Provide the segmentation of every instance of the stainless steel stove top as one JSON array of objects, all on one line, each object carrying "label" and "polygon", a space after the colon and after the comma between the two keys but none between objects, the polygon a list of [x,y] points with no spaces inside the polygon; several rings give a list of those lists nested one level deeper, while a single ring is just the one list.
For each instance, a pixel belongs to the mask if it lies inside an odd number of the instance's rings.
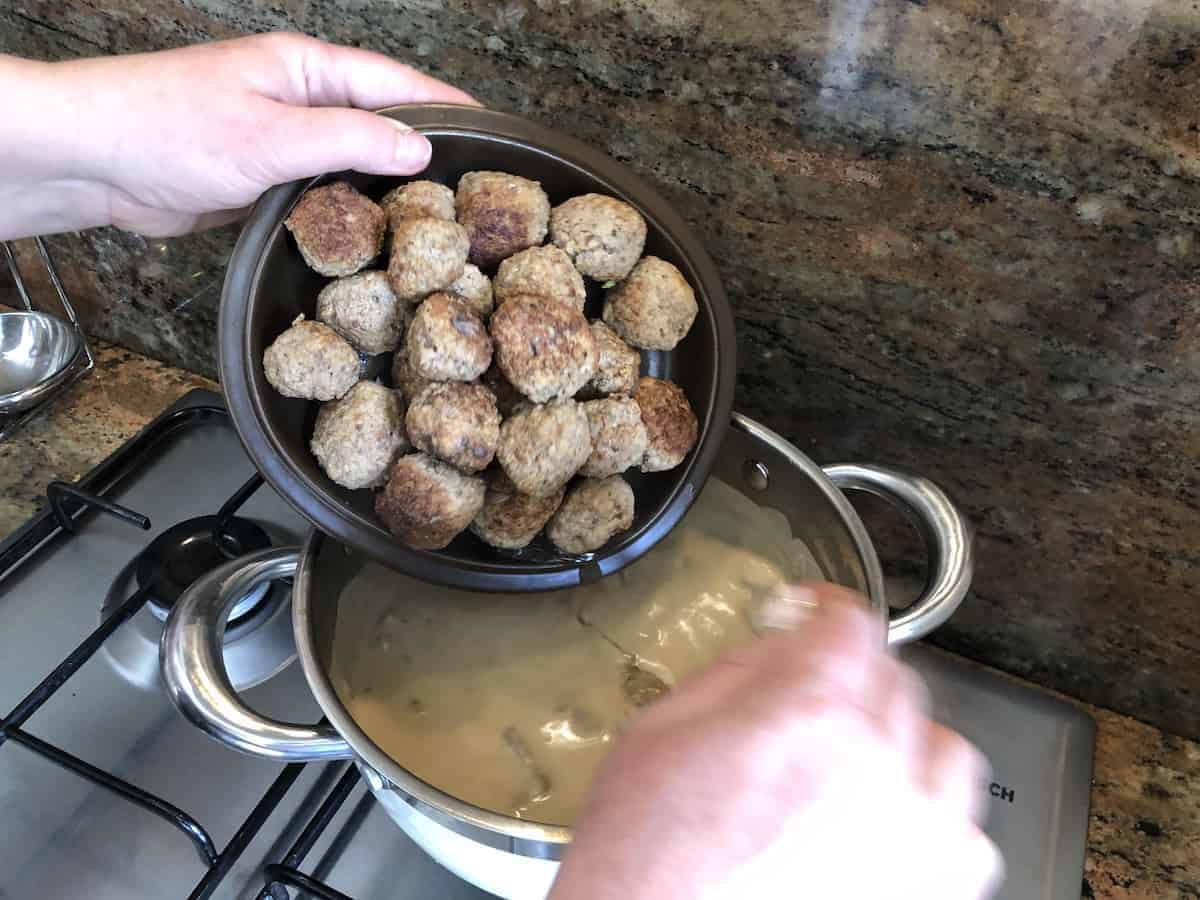
[{"label": "stainless steel stove top", "polygon": [[[151,541],[179,523],[215,513],[254,473],[216,395],[196,390],[79,485],[151,519],[148,531],[67,500],[76,533],[65,533],[47,510],[0,546],[0,714],[0,890],[2,900],[31,897],[168,898],[304,896],[282,884],[315,877],[309,896],[371,898],[487,897],[433,862],[390,821],[344,763],[287,767],[246,757],[214,743],[177,715],[158,683],[156,603],[147,602],[107,637],[93,634],[105,616],[132,608],[128,601],[141,586],[134,561]],[[988,828],[1005,853],[1010,871],[1002,900],[1075,900],[1082,877],[1094,727],[1077,709],[931,649],[915,647],[905,653],[929,681],[939,718],[964,732],[990,756],[995,770]],[[250,705],[290,721],[314,721],[321,716],[291,655],[286,587],[276,585],[241,621],[226,644],[227,660]],[[257,489],[236,514],[278,544],[297,543],[307,526],[269,487]],[[59,686],[39,683],[89,639],[95,651]],[[172,563],[186,576],[191,557]],[[273,875],[280,883],[262,893]]]}]

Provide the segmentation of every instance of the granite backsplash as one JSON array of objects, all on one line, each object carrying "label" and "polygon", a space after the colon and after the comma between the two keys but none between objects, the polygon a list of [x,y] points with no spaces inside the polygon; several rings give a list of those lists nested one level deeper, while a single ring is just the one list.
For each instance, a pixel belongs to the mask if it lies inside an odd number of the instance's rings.
[{"label": "granite backsplash", "polygon": [[[240,2],[233,0],[28,0],[0,6],[0,49],[44,58],[150,49],[285,27],[388,52],[465,87],[489,105],[526,115],[601,146],[655,184],[702,235],[720,266],[738,315],[740,368],[737,408],[784,432],[818,460],[871,460],[912,468],[936,480],[961,499],[978,528],[979,567],[972,597],[936,640],[949,648],[1191,738],[1200,737],[1200,377],[1200,283],[1197,279],[1200,173],[1200,13],[1191,2],[1044,0],[1039,2],[627,0]],[[236,233],[226,230],[175,241],[150,241],[106,230],[50,241],[92,333],[203,374],[215,375],[214,329],[223,265]],[[921,570],[887,521],[871,515],[885,534],[895,578],[913,580]]]}]

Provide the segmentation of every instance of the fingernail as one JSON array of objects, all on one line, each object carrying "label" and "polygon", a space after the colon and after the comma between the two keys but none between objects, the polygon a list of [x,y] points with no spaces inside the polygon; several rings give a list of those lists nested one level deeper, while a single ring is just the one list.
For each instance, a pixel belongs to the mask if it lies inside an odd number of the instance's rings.
[{"label": "fingernail", "polygon": [[395,148],[395,157],[397,161],[409,165],[416,166],[423,169],[429,162],[432,152],[432,148],[427,138],[404,123],[396,120],[389,120],[397,130]]},{"label": "fingernail", "polygon": [[802,586],[780,586],[772,591],[764,600],[756,612],[753,623],[756,631],[794,631],[812,617],[818,607],[818,593],[811,588]]}]

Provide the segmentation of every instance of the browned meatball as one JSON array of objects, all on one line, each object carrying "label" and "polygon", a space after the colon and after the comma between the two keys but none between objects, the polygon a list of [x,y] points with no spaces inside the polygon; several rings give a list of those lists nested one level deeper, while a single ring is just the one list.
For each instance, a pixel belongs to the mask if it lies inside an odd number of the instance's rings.
[{"label": "browned meatball", "polygon": [[590,477],[601,478],[620,473],[641,462],[648,446],[648,437],[637,402],[629,397],[613,397],[584,403],[583,408],[588,417],[592,449],[590,456],[580,470],[580,474]]},{"label": "browned meatball", "polygon": [[632,489],[619,475],[601,479],[585,479],[573,488],[547,526],[546,533],[554,545],[566,553],[581,554],[599,549],[616,534],[629,528],[634,521],[635,503]]},{"label": "browned meatball", "polygon": [[432,218],[403,219],[394,226],[388,273],[393,289],[399,298],[412,302],[450,285],[463,274],[469,243],[465,229],[456,223]]},{"label": "browned meatball", "polygon": [[586,301],[586,291],[582,276],[577,271],[566,253],[554,246],[540,246],[526,249],[502,261],[497,272],[493,286],[496,305],[500,304],[511,297],[522,294],[536,295],[562,303],[582,312]]},{"label": "browned meatball", "polygon": [[289,397],[327,401],[342,397],[360,378],[360,360],[358,354],[348,342],[327,326],[318,322],[306,321],[302,315],[264,351],[263,366],[265,378],[280,394]]},{"label": "browned meatball", "polygon": [[494,361],[481,378],[482,383],[492,392],[496,399],[497,407],[502,417],[508,418],[519,406],[528,402],[504,376]]},{"label": "browned meatball", "polygon": [[402,344],[394,354],[391,368],[392,386],[399,392],[406,403],[411,403],[420,392],[435,381],[423,377],[415,371],[409,361],[406,347]]},{"label": "browned meatball", "polygon": [[454,194],[450,188],[424,179],[404,184],[388,192],[380,202],[390,224],[394,228],[398,222],[412,218],[433,218],[448,221],[455,221]]},{"label": "browned meatball", "polygon": [[501,371],[522,394],[537,403],[574,396],[592,378],[596,369],[596,345],[587,321],[579,311],[559,303],[546,302],[542,297],[519,295],[509,299],[499,307],[490,320],[490,331],[495,343],[496,361]]},{"label": "browned meatball", "polygon": [[384,489],[376,495],[375,510],[386,526],[399,541],[415,549],[441,550],[470,524],[483,504],[486,488],[483,479],[463,474],[451,466],[424,453],[416,453],[401,458],[393,465]]},{"label": "browned meatball", "polygon": [[641,255],[647,232],[645,220],[634,207],[615,198],[596,194],[588,194],[567,200],[552,211],[549,228],[551,241],[569,255],[580,272],[599,281],[621,280],[627,276]]},{"label": "browned meatball", "polygon": [[409,363],[417,374],[428,379],[442,381],[473,381],[488,368],[492,358],[492,343],[483,324],[462,300],[450,294],[436,293],[427,298],[417,309],[408,330],[405,344]]},{"label": "browned meatball", "polygon": [[359,381],[342,399],[323,404],[318,413],[310,446],[321,467],[335,483],[353,489],[372,487],[383,483],[388,470],[396,456],[409,448],[404,429],[404,408],[396,392],[375,382]]},{"label": "browned meatball", "polygon": [[478,171],[464,174],[459,182],[455,202],[459,222],[466,228],[470,236],[470,261],[481,267],[487,268],[523,249],[541,244],[546,236],[550,212],[549,199],[539,183],[515,175],[491,171]]},{"label": "browned meatball", "polygon": [[628,277],[607,294],[602,318],[624,339],[633,346],[653,350],[672,350],[690,330],[698,311],[694,292],[677,268],[670,263],[648,255],[638,263]]},{"label": "browned meatball", "polygon": [[483,507],[471,524],[471,530],[489,545],[503,549],[516,550],[527,546],[542,529],[561,503],[564,495],[563,488],[543,498],[536,498],[519,492],[503,470],[491,475]]},{"label": "browned meatball", "polygon": [[624,694],[631,704],[636,707],[645,707],[670,691],[669,685],[655,674],[631,662],[626,665],[622,686]]},{"label": "browned meatball", "polygon": [[309,190],[302,196],[285,221],[285,226],[291,232],[306,263],[320,274],[333,277],[351,275],[368,265],[381,251],[387,218],[381,208],[345,182],[336,182]]},{"label": "browned meatball", "polygon": [[482,471],[492,462],[499,442],[501,420],[495,398],[487,388],[477,383],[447,382],[432,384],[422,391],[409,406],[406,422],[409,439],[416,448],[431,454],[463,471],[470,473]]},{"label": "browned meatball", "polygon": [[379,271],[366,271],[331,282],[320,291],[317,300],[317,318],[326,323],[364,353],[376,354],[396,350],[410,315],[409,307],[398,300],[392,290],[386,273]]},{"label": "browned meatball", "polygon": [[520,492],[541,498],[551,496],[570,480],[591,454],[591,444],[587,417],[580,404],[569,399],[531,407],[519,411],[503,422],[497,458],[502,468]]},{"label": "browned meatball", "polygon": [[619,394],[631,395],[636,391],[641,361],[640,353],[628,345],[610,328],[601,321],[593,321],[590,326],[597,345],[597,371],[587,387],[597,395],[604,396]]},{"label": "browned meatball", "polygon": [[468,263],[464,268],[463,274],[445,289],[447,293],[452,293],[464,300],[476,315],[486,321],[493,311],[493,282],[475,265]]},{"label": "browned meatball", "polygon": [[642,472],[664,471],[679,465],[696,443],[698,435],[698,421],[683,390],[671,382],[650,377],[641,377],[635,397],[646,429],[648,444],[641,465]]}]

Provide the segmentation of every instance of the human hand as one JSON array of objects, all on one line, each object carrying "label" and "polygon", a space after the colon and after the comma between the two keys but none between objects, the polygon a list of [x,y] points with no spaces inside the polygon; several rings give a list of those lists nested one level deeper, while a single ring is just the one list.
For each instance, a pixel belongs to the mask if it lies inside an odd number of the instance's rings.
[{"label": "human hand", "polygon": [[0,239],[107,224],[153,236],[178,234],[236,219],[268,187],[291,180],[344,169],[408,176],[426,168],[431,148],[425,137],[369,110],[413,102],[475,103],[467,94],[379,54],[329,44],[296,34],[271,34],[154,53],[47,64],[0,56],[0,86],[11,104],[0,124],[0,154],[6,161],[0,176]]},{"label": "human hand", "polygon": [[978,827],[987,763],[964,738],[927,720],[925,690],[919,679],[885,650],[881,625],[852,592],[829,585],[807,585],[790,589],[791,609],[816,608],[794,633],[774,634],[743,647],[638,717],[605,764],[550,896],[552,900],[597,900],[836,897],[845,900],[973,900],[990,896],[1003,868],[998,852]]}]

